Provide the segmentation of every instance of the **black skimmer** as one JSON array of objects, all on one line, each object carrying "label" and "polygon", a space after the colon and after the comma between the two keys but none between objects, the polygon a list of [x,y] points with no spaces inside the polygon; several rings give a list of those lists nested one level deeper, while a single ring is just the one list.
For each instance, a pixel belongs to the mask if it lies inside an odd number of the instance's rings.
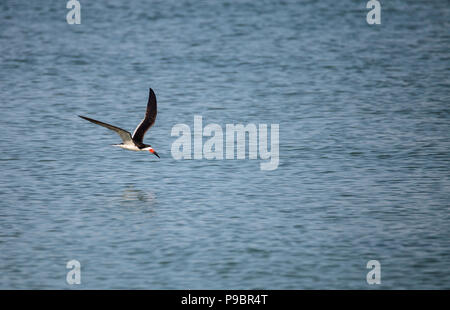
[{"label": "black skimmer", "polygon": [[123,143],[113,145],[120,147],[124,149],[135,151],[148,151],[159,157],[158,153],[149,145],[143,143],[143,139],[146,132],[154,123],[156,118],[157,112],[157,104],[156,97],[154,91],[150,88],[149,92],[149,96],[146,113],[145,117],[136,128],[132,136],[129,131],[127,131],[118,127],[105,123],[84,116],[78,115],[82,118],[93,123],[107,128],[116,132],[122,139]]}]

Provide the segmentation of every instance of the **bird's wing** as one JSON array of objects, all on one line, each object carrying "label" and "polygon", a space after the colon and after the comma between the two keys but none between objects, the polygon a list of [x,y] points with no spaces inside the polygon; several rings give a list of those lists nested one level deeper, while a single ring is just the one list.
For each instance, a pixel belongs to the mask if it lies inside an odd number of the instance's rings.
[{"label": "bird's wing", "polygon": [[83,116],[79,115],[79,117],[98,125],[102,126],[114,131],[119,134],[119,135],[125,144],[132,143],[132,139],[131,134],[127,131],[118,127],[105,123],[99,121]]},{"label": "bird's wing", "polygon": [[135,142],[142,143],[143,141],[144,136],[146,132],[154,123],[156,118],[157,112],[157,103],[155,94],[151,88],[150,87],[148,101],[146,113],[145,117],[136,128],[133,134],[132,138]]}]

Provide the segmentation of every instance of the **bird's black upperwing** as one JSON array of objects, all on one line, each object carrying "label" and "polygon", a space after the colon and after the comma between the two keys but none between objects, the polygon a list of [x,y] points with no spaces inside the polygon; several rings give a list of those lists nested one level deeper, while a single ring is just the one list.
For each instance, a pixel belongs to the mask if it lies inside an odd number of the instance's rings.
[{"label": "bird's black upperwing", "polygon": [[136,128],[133,134],[132,138],[135,142],[142,143],[143,141],[144,136],[146,132],[154,123],[156,118],[157,112],[157,103],[155,94],[151,88],[150,87],[148,101],[146,113],[145,117],[141,122]]},{"label": "bird's black upperwing", "polygon": [[79,115],[79,117],[98,125],[99,125],[114,131],[119,134],[119,135],[125,144],[132,142],[131,134],[127,131],[118,127],[105,123],[99,121],[83,116]]}]

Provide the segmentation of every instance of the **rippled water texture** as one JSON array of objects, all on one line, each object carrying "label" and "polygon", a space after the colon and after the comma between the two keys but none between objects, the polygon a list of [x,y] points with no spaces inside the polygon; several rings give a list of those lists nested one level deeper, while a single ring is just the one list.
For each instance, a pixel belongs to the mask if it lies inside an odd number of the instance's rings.
[{"label": "rippled water texture", "polygon": [[[381,25],[367,25],[365,1],[106,1],[81,1],[81,25],[66,24],[66,1],[2,1],[0,5],[0,288],[62,289],[73,288],[192,289],[374,289],[366,283],[367,261],[380,260],[382,284],[374,288],[393,289],[421,289],[450,288],[449,202],[450,198],[449,32],[450,8],[447,1],[382,1]],[[171,128],[179,122],[193,126],[194,115],[202,115],[205,124],[280,124],[280,166],[274,171],[260,171],[260,160],[174,160],[171,154]],[[114,133],[76,117],[79,113],[132,130],[143,116],[149,86],[158,94],[158,119],[145,138],[161,155],[160,160],[147,152],[135,153],[110,146],[121,141]],[[66,263],[74,258],[81,263],[81,286],[71,286],[66,283]]]}]

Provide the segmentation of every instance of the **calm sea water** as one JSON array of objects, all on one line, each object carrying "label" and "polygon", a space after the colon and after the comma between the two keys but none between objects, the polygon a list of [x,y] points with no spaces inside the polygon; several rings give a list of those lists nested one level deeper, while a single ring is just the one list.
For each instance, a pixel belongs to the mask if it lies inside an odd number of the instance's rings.
[{"label": "calm sea water", "polygon": [[[374,288],[393,289],[450,289],[450,168],[450,65],[450,8],[447,1],[382,1],[381,25],[371,26],[366,23],[366,1],[109,1],[105,2],[81,0],[81,25],[66,24],[66,1],[1,1],[0,11],[0,289],[130,288],[142,289],[374,289],[366,283],[367,261],[374,259],[381,263],[382,284]],[[194,115],[202,115],[204,124],[280,124],[280,165],[275,171],[260,171],[260,160],[174,160],[171,155],[171,128],[179,122],[193,126]],[[162,155],[160,160],[150,154],[129,152],[110,146],[121,141],[117,135],[76,117],[79,113],[132,130],[144,114],[149,86],[157,93],[159,113],[156,124],[145,138]],[[66,284],[66,263],[74,258],[81,263],[81,286]]]}]

